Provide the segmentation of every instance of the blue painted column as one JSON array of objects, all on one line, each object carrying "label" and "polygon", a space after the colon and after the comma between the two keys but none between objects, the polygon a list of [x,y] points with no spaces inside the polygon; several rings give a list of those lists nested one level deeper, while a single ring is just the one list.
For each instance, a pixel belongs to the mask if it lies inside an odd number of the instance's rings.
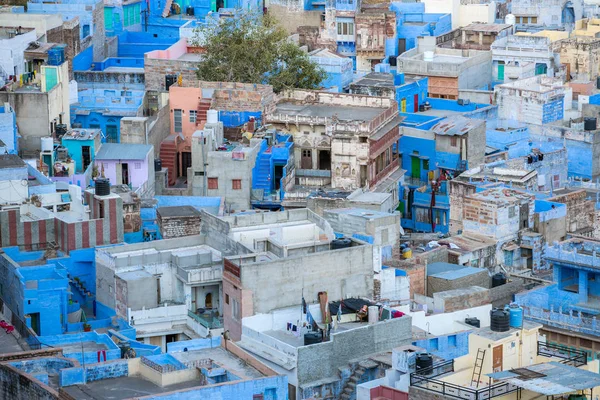
[{"label": "blue painted column", "polygon": [[556,264],[554,264],[553,269],[553,277],[554,281],[558,286],[559,290],[563,290],[562,281],[562,267]]},{"label": "blue painted column", "polygon": [[587,303],[588,299],[588,272],[586,271],[580,270],[579,273],[579,302],[582,303]]}]

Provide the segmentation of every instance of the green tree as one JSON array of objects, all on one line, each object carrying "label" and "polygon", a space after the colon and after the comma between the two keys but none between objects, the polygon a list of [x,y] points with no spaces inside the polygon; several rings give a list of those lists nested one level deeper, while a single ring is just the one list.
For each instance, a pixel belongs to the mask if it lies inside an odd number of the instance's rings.
[{"label": "green tree", "polygon": [[287,33],[271,15],[260,15],[242,12],[234,18],[221,18],[218,22],[208,23],[199,28],[194,39],[196,45],[203,47],[205,51],[198,67],[197,75],[200,80],[251,83],[264,83],[272,85],[275,92],[293,88],[310,89],[317,89],[326,76],[324,71],[315,63],[310,60],[307,54],[296,45],[288,40]]}]

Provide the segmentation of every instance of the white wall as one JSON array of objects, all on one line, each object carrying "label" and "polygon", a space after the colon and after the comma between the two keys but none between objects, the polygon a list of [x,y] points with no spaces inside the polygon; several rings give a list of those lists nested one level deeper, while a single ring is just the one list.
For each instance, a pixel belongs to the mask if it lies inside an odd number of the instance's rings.
[{"label": "white wall", "polygon": [[394,308],[406,313],[412,317],[413,325],[435,336],[450,334],[468,329],[464,322],[465,318],[470,317],[475,317],[479,319],[481,323],[481,327],[486,327],[490,325],[490,312],[493,306],[489,304],[473,308],[458,311],[451,313],[436,314],[427,316],[424,311],[412,312],[408,311],[408,306],[394,307]]},{"label": "white wall", "polygon": [[408,276],[395,276],[396,268],[388,268],[386,269],[382,269],[378,276],[381,282],[381,299],[396,300],[401,301],[410,299],[410,281]]},{"label": "white wall", "polygon": [[26,180],[4,180],[0,182],[0,204],[21,203],[28,198],[28,184]]},{"label": "white wall", "polygon": [[14,37],[9,39],[4,39],[0,40],[0,65],[4,71],[0,71],[0,76],[4,74],[9,75],[14,75],[16,66],[16,74],[19,75],[25,73],[24,51],[26,50],[30,43],[36,40],[36,30],[31,31]]},{"label": "white wall", "polygon": [[459,26],[466,26],[470,24],[478,22],[482,23],[491,24],[495,22],[496,10],[496,2],[491,2],[488,4],[470,4],[460,5],[458,16],[452,15],[453,26],[454,28],[454,20],[457,19]]}]

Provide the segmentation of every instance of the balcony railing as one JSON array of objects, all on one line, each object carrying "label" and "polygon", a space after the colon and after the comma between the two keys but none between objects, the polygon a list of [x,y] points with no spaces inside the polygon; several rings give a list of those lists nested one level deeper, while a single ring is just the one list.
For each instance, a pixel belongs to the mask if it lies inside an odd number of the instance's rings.
[{"label": "balcony railing", "polygon": [[203,315],[199,315],[189,310],[188,312],[188,316],[200,324],[208,329],[217,329],[222,328],[222,323],[220,319],[216,317],[212,316]]},{"label": "balcony railing", "polygon": [[582,350],[576,350],[565,346],[541,342],[537,342],[537,354],[543,356],[560,358],[563,364],[579,367],[587,364],[587,353]]},{"label": "balcony railing", "polygon": [[212,265],[214,266],[182,267],[178,266],[177,271],[177,275],[187,283],[189,284],[194,283],[199,283],[206,282],[206,283],[218,281],[222,280],[222,265]]}]

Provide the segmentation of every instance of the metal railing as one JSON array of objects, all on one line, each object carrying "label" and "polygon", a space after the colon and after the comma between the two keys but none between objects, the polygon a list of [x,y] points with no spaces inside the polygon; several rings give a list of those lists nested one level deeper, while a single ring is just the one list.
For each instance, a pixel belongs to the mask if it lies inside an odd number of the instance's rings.
[{"label": "metal railing", "polygon": [[537,341],[537,354],[542,356],[559,358],[561,359],[560,363],[577,367],[587,365],[587,353],[582,350],[576,350],[565,346],[547,343]]},{"label": "metal railing", "polygon": [[[15,330],[20,335],[17,337],[15,336],[20,346],[25,350],[28,348],[31,350],[37,350],[41,349],[42,345],[34,331],[26,325],[26,323],[22,320],[21,320],[7,304],[7,308],[11,311],[11,316],[10,323],[14,326]],[[4,311],[4,301],[0,297],[0,311]]]},{"label": "metal railing", "polygon": [[222,328],[222,324],[219,318],[213,316],[209,316],[199,315],[195,313],[188,309],[188,316],[194,320],[208,329],[217,329]]}]

